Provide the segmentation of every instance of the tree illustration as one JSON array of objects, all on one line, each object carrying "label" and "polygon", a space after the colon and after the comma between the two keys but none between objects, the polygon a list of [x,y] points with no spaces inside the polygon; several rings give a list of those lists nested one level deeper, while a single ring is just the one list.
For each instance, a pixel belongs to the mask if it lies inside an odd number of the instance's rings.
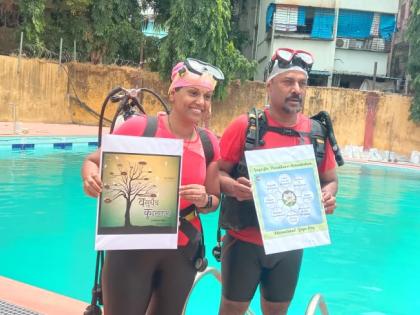
[{"label": "tree illustration", "polygon": [[151,184],[149,181],[152,170],[146,168],[147,162],[143,161],[139,161],[133,165],[128,162],[128,166],[121,163],[117,164],[118,172],[110,171],[106,178],[107,182],[103,186],[105,190],[109,191],[111,196],[104,199],[104,203],[111,203],[115,200],[122,197],[126,200],[125,219],[124,227],[128,227],[132,226],[130,218],[130,213],[131,207],[136,198],[148,197],[153,198],[157,197],[156,190],[156,185]]}]

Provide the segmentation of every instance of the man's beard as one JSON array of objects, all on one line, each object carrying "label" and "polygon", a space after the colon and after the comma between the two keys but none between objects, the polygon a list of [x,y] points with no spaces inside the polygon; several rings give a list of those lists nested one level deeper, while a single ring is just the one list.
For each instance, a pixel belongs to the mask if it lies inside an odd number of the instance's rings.
[{"label": "man's beard", "polygon": [[[303,107],[302,104],[303,100],[301,96],[299,95],[289,95],[285,100],[284,106],[282,108],[285,113],[289,114],[293,114],[297,113],[301,111]],[[290,101],[297,101],[299,102],[299,106],[292,108],[286,105]]]}]

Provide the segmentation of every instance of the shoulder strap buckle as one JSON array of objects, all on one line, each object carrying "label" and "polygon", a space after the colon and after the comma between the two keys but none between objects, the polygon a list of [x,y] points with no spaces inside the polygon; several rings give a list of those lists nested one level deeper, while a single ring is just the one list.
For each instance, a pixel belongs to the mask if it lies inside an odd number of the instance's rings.
[{"label": "shoulder strap buckle", "polygon": [[[317,114],[311,117],[312,125],[311,133],[311,137],[318,139],[323,138],[324,140],[328,139],[331,145],[338,166],[342,166],[344,164],[344,160],[342,156],[335,136],[331,119],[327,111],[322,111]],[[321,136],[318,134],[321,133]]]},{"label": "shoulder strap buckle", "polygon": [[251,150],[259,146],[264,145],[264,140],[262,139],[267,129],[266,117],[264,111],[258,109],[254,107],[248,113],[248,126],[246,138],[245,150]]}]

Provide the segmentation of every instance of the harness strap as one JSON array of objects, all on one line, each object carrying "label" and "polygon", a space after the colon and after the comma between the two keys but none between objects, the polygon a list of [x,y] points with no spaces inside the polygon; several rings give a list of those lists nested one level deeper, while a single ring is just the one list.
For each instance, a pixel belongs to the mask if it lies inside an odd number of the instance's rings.
[{"label": "harness strap", "polygon": [[[187,246],[184,247],[182,253],[184,253],[189,260],[191,260],[195,268],[199,271],[204,271],[207,265],[207,261],[205,257],[205,247],[204,234],[196,229],[191,222],[184,217],[181,217],[179,229],[186,235],[189,240]],[[200,217],[197,212],[197,217],[200,222],[200,225],[202,225]]]},{"label": "harness strap", "polygon": [[154,137],[157,130],[158,123],[157,116],[146,116],[147,122],[146,127],[143,133],[143,136],[146,137]]},{"label": "harness strap", "polygon": [[206,130],[202,128],[198,128],[198,133],[201,141],[205,156],[206,162],[206,166],[208,166],[212,161],[214,157],[214,150],[213,145],[208,134]]},{"label": "harness strap", "polygon": [[[256,147],[260,146],[264,144],[263,138],[266,132],[269,131],[288,136],[297,137],[299,138],[299,144],[301,145],[305,143],[305,137],[309,138],[314,147],[315,154],[317,158],[317,163],[319,163],[323,158],[325,154],[325,142],[327,139],[327,132],[321,123],[313,117],[311,117],[311,128],[310,132],[299,131],[291,128],[269,126],[266,117],[265,112],[254,107],[248,114],[248,126],[245,144],[245,150],[252,150]],[[243,171],[246,166],[241,160],[238,165],[239,169]]]},{"label": "harness strap", "polygon": [[180,210],[180,218],[184,218],[186,217],[195,211],[196,207],[194,204],[191,204],[191,205],[187,207]]},{"label": "harness strap", "polygon": [[297,137],[299,138],[299,142],[300,144],[304,144],[304,137],[309,137],[310,135],[310,133],[298,131],[294,130],[294,129],[282,127],[278,127],[268,126],[266,131],[270,131],[278,133],[283,135]]},{"label": "harness strap", "polygon": [[326,132],[327,134],[326,128],[318,121],[314,119],[311,119],[311,130],[310,139],[312,144],[314,148],[314,152],[316,157],[317,163],[322,161],[324,157],[326,152],[325,147],[327,139]]},{"label": "harness strap", "polygon": [[192,223],[184,218],[181,218],[180,221],[180,230],[186,235],[190,242],[195,243],[195,242],[199,242],[201,238],[201,236],[199,232],[192,224]]}]

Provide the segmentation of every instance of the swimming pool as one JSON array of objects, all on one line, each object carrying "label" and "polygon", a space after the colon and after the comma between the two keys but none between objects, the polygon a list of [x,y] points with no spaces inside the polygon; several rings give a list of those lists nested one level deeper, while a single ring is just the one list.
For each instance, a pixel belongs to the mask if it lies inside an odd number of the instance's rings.
[{"label": "swimming pool", "polygon": [[[289,314],[303,314],[307,304],[312,295],[319,292],[324,295],[331,314],[397,315],[417,313],[420,308],[417,285],[420,281],[420,264],[417,259],[420,248],[420,204],[416,199],[420,182],[420,171],[353,164],[349,164],[340,169],[340,192],[336,214],[328,217],[332,242],[330,246],[319,247],[306,250],[298,287]],[[83,144],[70,148],[54,148],[14,150],[0,150],[0,274],[27,283],[82,300],[89,301],[92,282],[95,256],[93,249],[96,205],[95,201],[83,195],[79,173],[82,160],[94,148]],[[204,277],[192,295],[187,314],[217,314],[221,288],[214,278]],[[208,255],[214,245],[217,214],[203,215]],[[255,296],[252,306],[255,313],[259,314],[259,296]],[[210,256],[210,265],[220,268],[219,264]]]}]

